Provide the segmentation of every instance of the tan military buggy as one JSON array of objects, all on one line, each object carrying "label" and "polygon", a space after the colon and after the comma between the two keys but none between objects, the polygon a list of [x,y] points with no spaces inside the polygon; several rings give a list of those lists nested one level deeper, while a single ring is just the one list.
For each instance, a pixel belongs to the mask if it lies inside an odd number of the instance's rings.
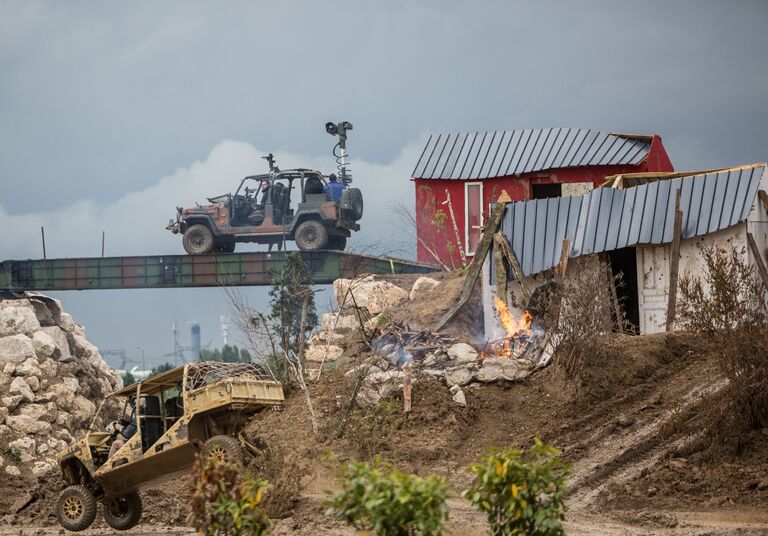
[{"label": "tan military buggy", "polygon": [[[141,488],[189,469],[201,448],[205,454],[241,464],[245,449],[252,448],[242,437],[241,430],[251,416],[269,406],[278,406],[284,402],[281,383],[274,381],[259,365],[242,363],[198,362],[173,369],[113,393],[101,404],[87,433],[59,454],[58,458],[63,477],[68,485],[60,494],[55,507],[58,520],[65,529],[73,531],[85,530],[94,521],[98,502],[102,503],[102,512],[107,525],[118,530],[127,530],[140,522],[142,506],[138,492]],[[109,455],[111,446],[118,436],[117,422],[124,425],[135,423],[136,431],[117,451]]]}]

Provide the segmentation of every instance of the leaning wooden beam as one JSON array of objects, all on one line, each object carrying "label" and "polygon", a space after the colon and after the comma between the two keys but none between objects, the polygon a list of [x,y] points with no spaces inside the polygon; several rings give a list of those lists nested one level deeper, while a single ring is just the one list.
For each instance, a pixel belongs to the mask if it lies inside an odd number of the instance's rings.
[{"label": "leaning wooden beam", "polygon": [[762,205],[765,212],[768,213],[768,194],[763,189],[759,189],[761,190],[758,190],[758,197]]},{"label": "leaning wooden beam", "polygon": [[503,233],[497,232],[494,236],[494,242],[500,250],[511,266],[517,280],[525,297],[526,303],[530,300],[531,295],[524,283],[522,270],[516,257],[507,239]]},{"label": "leaning wooden beam", "polygon": [[755,260],[756,266],[757,264],[758,272],[765,286],[768,288],[768,271],[763,260],[760,252],[752,234],[748,232],[747,237],[748,244]]},{"label": "leaning wooden beam", "polygon": [[508,276],[506,266],[503,259],[503,255],[500,248],[494,248],[493,254],[494,262],[496,269],[496,287],[497,297],[505,301],[506,304],[507,294],[507,282]]},{"label": "leaning wooden beam", "polygon": [[682,212],[680,209],[680,203],[681,189],[676,190],[675,213],[673,235],[670,251],[670,269],[668,295],[668,302],[666,324],[666,331],[671,331],[675,320],[679,264],[681,235],[682,229]]},{"label": "leaning wooden beam", "polygon": [[564,281],[567,271],[567,269],[570,252],[571,240],[565,237],[562,244],[561,256],[555,272],[556,280],[560,281]]},{"label": "leaning wooden beam", "polygon": [[459,298],[452,308],[443,316],[435,327],[435,331],[442,329],[455,315],[468,300],[471,294],[491,245],[493,237],[501,222],[507,203],[500,201],[495,204],[488,224],[476,249],[475,254],[468,270]]}]

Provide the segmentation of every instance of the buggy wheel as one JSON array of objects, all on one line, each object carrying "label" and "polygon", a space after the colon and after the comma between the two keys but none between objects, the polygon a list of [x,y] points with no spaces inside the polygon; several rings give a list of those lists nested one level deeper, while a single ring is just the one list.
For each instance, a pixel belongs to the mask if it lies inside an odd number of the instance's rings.
[{"label": "buggy wheel", "polygon": [[89,527],[94,521],[96,514],[96,502],[95,498],[90,490],[84,486],[80,485],[74,485],[66,488],[59,494],[56,504],[56,515],[61,526],[70,531],[81,531]]},{"label": "buggy wheel", "polygon": [[183,238],[183,246],[186,252],[191,255],[197,255],[210,253],[214,247],[214,238],[212,232],[207,226],[200,224],[191,225],[184,233]]},{"label": "buggy wheel", "polygon": [[295,232],[294,239],[300,250],[307,251],[319,250],[326,247],[328,243],[328,234],[327,230],[323,224],[316,220],[308,220],[301,223],[297,228]]},{"label": "buggy wheel", "polygon": [[142,503],[139,494],[134,491],[124,496],[111,499],[104,501],[102,505],[103,515],[105,522],[112,528],[116,530],[127,530],[133,527],[140,522],[142,515]]},{"label": "buggy wheel", "polygon": [[230,436],[222,435],[216,435],[207,440],[203,446],[203,453],[206,458],[219,462],[228,463],[241,466],[244,462],[244,456],[242,448],[238,440]]}]

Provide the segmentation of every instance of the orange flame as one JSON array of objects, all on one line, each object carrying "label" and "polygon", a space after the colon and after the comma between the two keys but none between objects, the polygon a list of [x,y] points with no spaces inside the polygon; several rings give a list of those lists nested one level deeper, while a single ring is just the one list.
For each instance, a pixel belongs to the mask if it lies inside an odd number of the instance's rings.
[{"label": "orange flame", "polygon": [[496,308],[499,314],[501,323],[507,333],[507,337],[512,338],[516,336],[521,330],[529,330],[531,326],[532,316],[530,312],[526,310],[519,319],[516,320],[502,299],[496,298]]}]

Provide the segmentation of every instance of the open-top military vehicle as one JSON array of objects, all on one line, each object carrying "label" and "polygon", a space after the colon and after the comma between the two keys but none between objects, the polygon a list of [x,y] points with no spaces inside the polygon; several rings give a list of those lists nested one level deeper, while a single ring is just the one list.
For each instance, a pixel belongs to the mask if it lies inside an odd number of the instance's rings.
[{"label": "open-top military vehicle", "polygon": [[[287,239],[295,241],[299,249],[307,251],[326,249],[343,250],[351,233],[360,229],[358,222],[363,215],[363,198],[360,190],[349,186],[352,180],[345,161],[346,131],[352,129],[351,123],[343,122],[338,124],[328,123],[325,130],[339,137],[340,154],[334,153],[339,164],[340,195],[336,198],[325,193],[328,180],[320,171],[305,169],[279,170],[271,154],[265,157],[269,164],[269,173],[244,177],[234,193],[208,198],[209,204],[186,208],[178,207],[176,220],[171,220],[166,228],[176,234],[182,234],[184,248],[189,255],[196,255],[214,252],[232,253],[238,242],[251,242],[281,247]],[[298,196],[293,192],[298,189]]]},{"label": "open-top military vehicle", "polygon": [[[138,491],[145,486],[176,475],[188,469],[200,453],[233,463],[242,463],[245,451],[255,449],[242,435],[242,429],[251,416],[267,407],[282,405],[284,398],[281,384],[275,381],[258,365],[247,363],[198,362],[179,367],[113,393],[101,404],[87,433],[59,454],[58,459],[64,479],[68,485],[60,494],[56,503],[56,515],[61,525],[69,531],[85,530],[95,520],[97,503],[101,503],[103,516],[108,525],[117,530],[128,530],[141,520],[142,508]],[[118,421],[123,425],[134,424],[137,431],[110,457],[110,448],[118,434],[116,430]]]}]

